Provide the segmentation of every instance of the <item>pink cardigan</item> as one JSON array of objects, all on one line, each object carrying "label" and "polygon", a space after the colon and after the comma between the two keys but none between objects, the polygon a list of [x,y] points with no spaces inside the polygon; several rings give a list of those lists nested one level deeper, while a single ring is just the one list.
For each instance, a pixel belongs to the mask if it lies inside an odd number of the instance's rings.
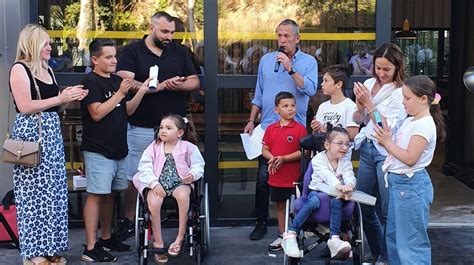
[{"label": "pink cardigan", "polygon": [[[141,194],[145,187],[152,189],[159,184],[159,179],[166,159],[164,151],[164,146],[163,141],[157,144],[154,140],[145,150],[140,160],[138,167],[138,172],[134,175],[133,180],[134,185]],[[176,164],[176,168],[179,176],[183,178],[189,173],[193,175],[195,181],[203,176],[205,162],[197,146],[185,140],[179,140],[173,150],[172,155]]]}]

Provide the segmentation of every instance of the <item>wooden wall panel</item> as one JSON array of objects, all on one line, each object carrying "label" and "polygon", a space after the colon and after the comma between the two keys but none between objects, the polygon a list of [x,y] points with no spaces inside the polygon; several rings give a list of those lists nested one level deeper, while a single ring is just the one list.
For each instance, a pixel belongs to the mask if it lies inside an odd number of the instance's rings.
[{"label": "wooden wall panel", "polygon": [[425,29],[450,28],[450,16],[451,0],[392,0],[392,28],[401,28],[404,19],[408,18],[410,22],[410,27],[416,29]]}]

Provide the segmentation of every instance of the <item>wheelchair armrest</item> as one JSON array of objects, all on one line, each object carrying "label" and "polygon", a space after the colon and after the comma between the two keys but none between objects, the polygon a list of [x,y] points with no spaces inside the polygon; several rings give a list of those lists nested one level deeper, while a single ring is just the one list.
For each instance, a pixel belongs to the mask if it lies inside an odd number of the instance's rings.
[{"label": "wheelchair armrest", "polygon": [[147,203],[147,199],[148,193],[152,190],[149,188],[144,188],[141,195],[143,200],[145,210],[146,209],[148,208]]},{"label": "wheelchair armrest", "polygon": [[198,179],[193,182],[192,183],[193,188],[199,195],[204,189],[205,182],[203,177],[202,177]]},{"label": "wheelchair armrest", "polygon": [[297,181],[292,183],[295,187],[296,192],[294,193],[296,194],[295,198],[299,198],[299,197],[303,196],[302,191],[302,189],[303,181]]},{"label": "wheelchair armrest", "polygon": [[294,187],[298,187],[297,186],[302,184],[302,181],[299,181],[291,183],[296,186]]},{"label": "wheelchair armrest", "polygon": [[192,183],[191,195],[198,201],[199,197],[203,194],[205,185],[206,182],[205,182],[203,177],[200,178],[196,180]]},{"label": "wheelchair armrest", "polygon": [[142,196],[145,201],[146,201],[147,196],[149,192],[151,189],[149,188],[144,188],[142,192]]}]

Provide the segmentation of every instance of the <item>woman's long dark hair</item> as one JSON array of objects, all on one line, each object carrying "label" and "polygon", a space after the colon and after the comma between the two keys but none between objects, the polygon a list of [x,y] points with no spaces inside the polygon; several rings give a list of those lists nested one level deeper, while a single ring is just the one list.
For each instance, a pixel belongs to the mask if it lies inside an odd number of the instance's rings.
[{"label": "woman's long dark hair", "polygon": [[436,85],[431,79],[426,76],[419,75],[417,76],[412,76],[406,80],[405,85],[418,97],[427,96],[430,107],[430,113],[434,121],[436,126],[437,134],[438,141],[442,142],[446,139],[445,125],[444,118],[442,114],[439,102],[436,104],[431,103],[434,101],[436,92]]},{"label": "woman's long dark hair", "polygon": [[385,58],[396,67],[393,79],[394,84],[398,87],[402,86],[406,78],[406,71],[404,58],[402,50],[396,44],[390,43],[385,43],[376,50],[373,56],[373,62],[374,66],[373,71],[373,75],[379,83],[380,81],[376,73],[375,61],[379,58]]}]

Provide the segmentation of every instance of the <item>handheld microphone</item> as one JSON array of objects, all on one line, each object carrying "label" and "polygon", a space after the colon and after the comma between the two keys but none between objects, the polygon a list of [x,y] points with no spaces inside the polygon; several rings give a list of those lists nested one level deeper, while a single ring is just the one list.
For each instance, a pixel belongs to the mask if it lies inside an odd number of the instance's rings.
[{"label": "handheld microphone", "polygon": [[[280,64],[279,60],[278,62],[277,60],[274,67],[274,72],[278,72]],[[284,50],[284,47],[279,47],[277,51],[280,52],[284,52],[285,48]]]}]

